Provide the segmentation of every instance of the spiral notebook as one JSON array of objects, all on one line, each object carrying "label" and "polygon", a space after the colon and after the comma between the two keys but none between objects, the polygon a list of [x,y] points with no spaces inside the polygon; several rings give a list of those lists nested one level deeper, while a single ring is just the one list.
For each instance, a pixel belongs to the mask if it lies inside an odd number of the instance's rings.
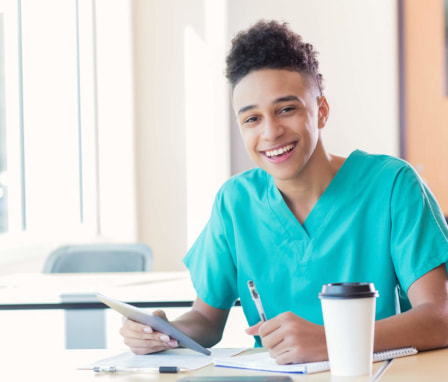
[{"label": "spiral notebook", "polygon": [[[274,359],[270,357],[269,352],[259,352],[254,354],[226,357],[213,358],[214,366],[237,368],[277,372],[304,374],[308,374],[330,370],[330,366],[328,361],[297,364],[278,365]],[[374,353],[373,358],[373,362],[377,362],[402,357],[417,354],[417,350],[411,346],[406,348],[396,349],[387,351]]]}]

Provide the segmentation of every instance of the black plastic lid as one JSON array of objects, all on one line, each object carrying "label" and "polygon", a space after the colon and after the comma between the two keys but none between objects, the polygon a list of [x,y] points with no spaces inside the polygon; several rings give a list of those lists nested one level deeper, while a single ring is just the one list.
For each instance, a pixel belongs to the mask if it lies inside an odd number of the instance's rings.
[{"label": "black plastic lid", "polygon": [[322,290],[319,294],[319,298],[340,299],[365,298],[372,297],[378,297],[378,291],[376,291],[373,283],[333,283],[323,285]]}]

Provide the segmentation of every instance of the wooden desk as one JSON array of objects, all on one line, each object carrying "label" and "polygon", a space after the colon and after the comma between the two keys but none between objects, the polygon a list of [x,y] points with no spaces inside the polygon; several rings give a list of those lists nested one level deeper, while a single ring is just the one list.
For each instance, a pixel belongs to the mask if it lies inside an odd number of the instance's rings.
[{"label": "wooden desk", "polygon": [[448,349],[443,349],[425,352],[422,352],[414,356],[394,360],[389,368],[381,379],[381,382],[419,382],[426,381],[431,382],[448,381]]},{"label": "wooden desk", "polygon": [[[111,354],[110,351],[88,350],[69,350],[52,353],[25,352],[21,354],[12,354],[5,349],[0,352],[2,359],[2,368],[0,372],[0,379],[10,382],[17,382],[41,380],[48,382],[86,382],[90,381],[103,382],[129,382],[158,381],[167,382],[176,381],[186,376],[199,375],[203,376],[220,375],[228,376],[255,375],[275,375],[275,373],[269,373],[209,366],[194,372],[185,372],[177,374],[140,373],[97,374],[87,370],[76,370],[77,367],[88,364]],[[402,382],[424,381],[439,382],[448,380],[448,349],[420,353],[414,356],[395,359],[380,380],[382,382]],[[370,377],[332,377],[329,372],[308,375],[292,375],[294,381],[321,382],[369,382]],[[374,365],[374,370],[379,366],[379,362]]]}]

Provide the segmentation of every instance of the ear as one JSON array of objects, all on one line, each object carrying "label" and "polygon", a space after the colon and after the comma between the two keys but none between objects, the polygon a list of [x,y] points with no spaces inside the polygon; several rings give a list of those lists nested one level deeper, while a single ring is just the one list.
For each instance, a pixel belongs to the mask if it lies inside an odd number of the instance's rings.
[{"label": "ear", "polygon": [[325,97],[326,96],[321,96],[318,100],[319,109],[318,110],[318,128],[320,129],[324,127],[325,127],[327,120],[329,116],[329,105]]}]

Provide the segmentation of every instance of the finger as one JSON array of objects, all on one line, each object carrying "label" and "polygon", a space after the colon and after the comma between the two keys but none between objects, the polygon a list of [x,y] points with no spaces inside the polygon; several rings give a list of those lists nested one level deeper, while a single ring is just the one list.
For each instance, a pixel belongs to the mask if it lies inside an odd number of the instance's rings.
[{"label": "finger", "polygon": [[124,337],[124,343],[131,348],[132,351],[137,354],[145,354],[170,349],[178,346],[178,342],[172,339],[164,333],[155,332],[153,334],[143,337]]},{"label": "finger", "polygon": [[159,340],[165,344],[170,348],[178,347],[179,345],[177,340],[171,338],[167,335],[166,334],[162,334],[159,336]]},{"label": "finger", "polygon": [[137,333],[153,333],[153,329],[149,326],[129,319],[126,319],[124,322],[120,332],[123,335],[131,335],[131,333],[136,333],[133,335],[137,335]]},{"label": "finger", "polygon": [[140,355],[154,353],[164,351],[168,349],[169,349],[169,347],[165,345],[156,346],[145,343],[129,341],[125,341],[125,343],[130,349],[134,354],[136,354]]},{"label": "finger", "polygon": [[255,325],[254,325],[250,327],[245,330],[247,334],[252,335],[259,335],[259,330],[260,326],[265,322],[260,321],[260,322]]},{"label": "finger", "polygon": [[147,348],[167,349],[179,346],[178,342],[170,337],[163,333],[157,332],[149,334],[142,334],[138,336],[127,336],[123,339],[125,344],[132,348]]},{"label": "finger", "polygon": [[278,326],[276,322],[268,321],[266,325],[262,325],[259,330],[259,334],[263,347],[273,350],[274,348],[278,347],[277,351],[283,351],[285,343],[284,345],[285,336],[284,331],[281,326]]},{"label": "finger", "polygon": [[281,326],[281,321],[276,317],[273,318],[265,322],[262,322],[259,328],[259,336],[264,337],[279,329]]},{"label": "finger", "polygon": [[[179,346],[178,342],[167,335],[163,333],[155,331],[152,327],[137,322],[129,319],[126,319],[119,333],[124,337],[124,343],[131,348],[132,351],[136,354],[146,354],[174,348]],[[166,319],[166,314],[161,310],[154,312],[161,318]]]},{"label": "finger", "polygon": [[266,335],[263,331],[261,331],[260,336],[262,344],[262,346],[271,350],[271,351],[275,350],[276,351],[275,355],[276,355],[283,351],[286,347],[284,343],[285,338],[280,330],[275,330],[270,332],[269,331]]},{"label": "finger", "polygon": [[284,364],[292,363],[293,362],[292,355],[290,351],[283,351],[279,353],[275,354],[275,352],[271,351],[270,353],[271,357],[275,359],[276,363],[281,365]]},{"label": "finger", "polygon": [[158,349],[162,348],[164,349],[169,348],[169,342],[170,340],[168,336],[159,333],[155,335],[151,335],[150,338],[134,337],[126,337],[124,340],[126,344],[131,347],[138,348],[158,348]]},{"label": "finger", "polygon": [[123,324],[123,327],[130,331],[134,331],[139,332],[143,331],[144,324],[128,319],[126,319]]}]

